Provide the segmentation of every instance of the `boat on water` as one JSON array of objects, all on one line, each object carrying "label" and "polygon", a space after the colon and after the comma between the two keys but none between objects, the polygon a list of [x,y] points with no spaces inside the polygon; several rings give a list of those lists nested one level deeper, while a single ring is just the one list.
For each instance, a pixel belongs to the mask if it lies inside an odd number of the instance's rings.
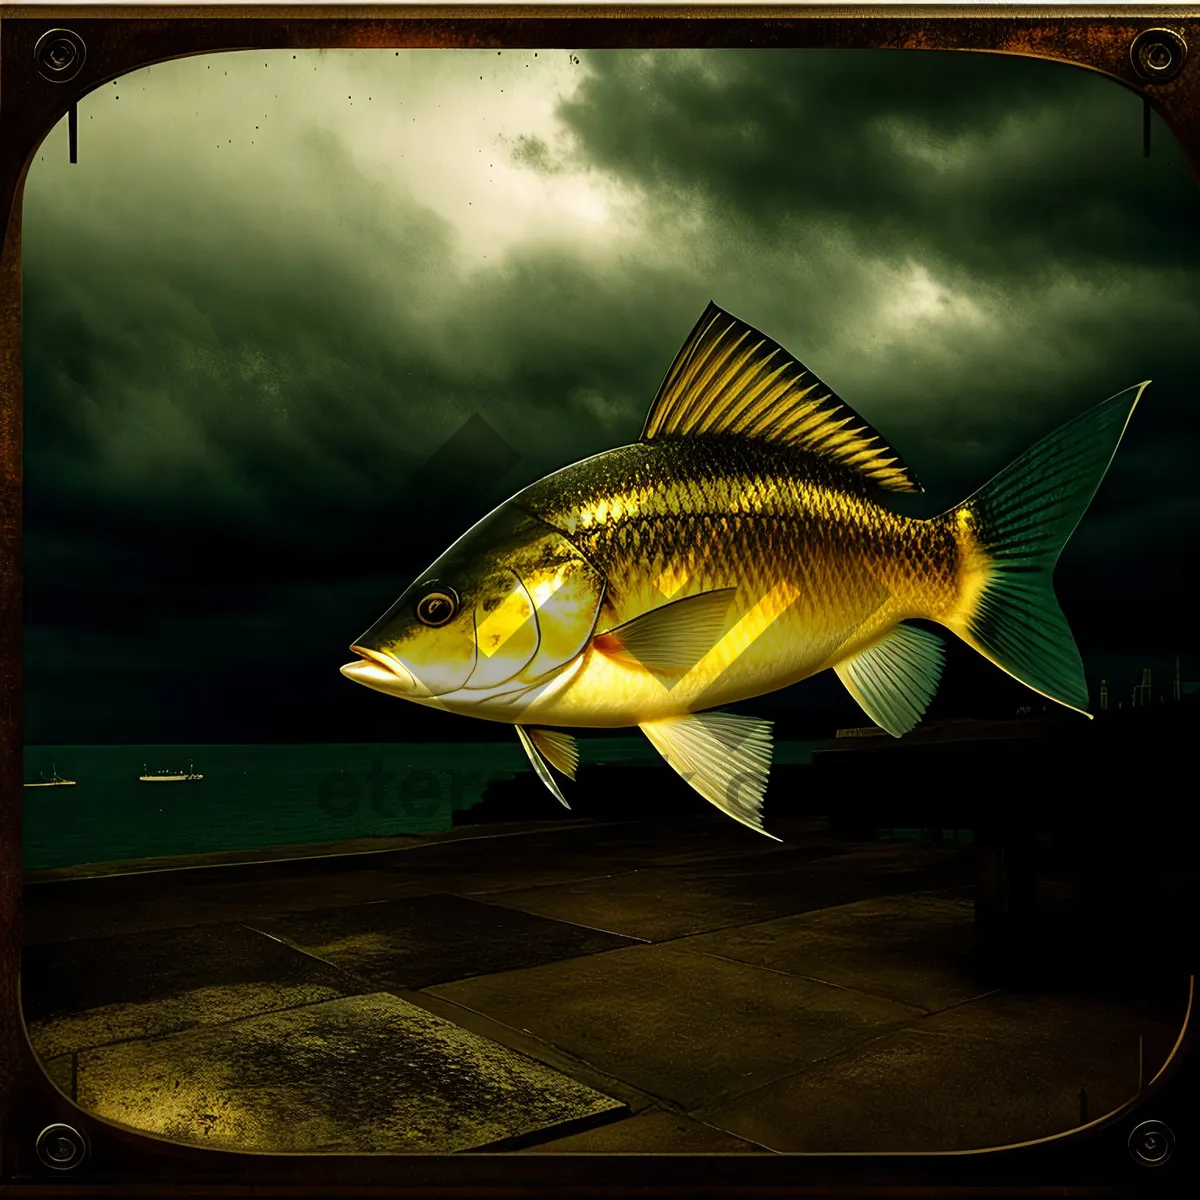
[{"label": "boat on water", "polygon": [[45,787],[76,786],[76,781],[61,778],[58,774],[56,768],[56,764],[52,764],[52,777],[47,779],[43,771],[41,774],[41,781],[25,783],[23,787]]},{"label": "boat on water", "polygon": [[164,770],[149,771],[144,763],[143,773],[138,779],[142,782],[175,782],[198,781],[202,779],[204,775],[194,772],[194,764],[189,763],[187,772]]}]

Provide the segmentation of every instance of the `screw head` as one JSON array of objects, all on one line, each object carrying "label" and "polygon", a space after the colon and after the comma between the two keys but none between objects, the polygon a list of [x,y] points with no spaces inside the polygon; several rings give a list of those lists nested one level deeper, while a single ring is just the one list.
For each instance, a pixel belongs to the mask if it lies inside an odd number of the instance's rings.
[{"label": "screw head", "polygon": [[1136,36],[1130,48],[1131,62],[1136,73],[1145,81],[1160,84],[1173,80],[1182,71],[1187,54],[1187,45],[1181,35],[1167,29],[1149,29]]},{"label": "screw head", "polygon": [[52,29],[43,34],[35,44],[34,55],[39,74],[44,78],[53,82],[65,82],[75,77],[82,68],[86,59],[86,45],[76,32],[64,29]]},{"label": "screw head", "polygon": [[38,1158],[45,1166],[54,1170],[67,1171],[77,1168],[86,1159],[88,1152],[88,1144],[85,1135],[71,1126],[63,1124],[53,1124],[42,1130],[36,1141],[35,1148]]},{"label": "screw head", "polygon": [[1133,1129],[1128,1140],[1128,1149],[1135,1161],[1144,1166],[1155,1167],[1163,1165],[1171,1157],[1174,1147],[1174,1136],[1169,1127],[1159,1120],[1148,1120],[1142,1122]]}]

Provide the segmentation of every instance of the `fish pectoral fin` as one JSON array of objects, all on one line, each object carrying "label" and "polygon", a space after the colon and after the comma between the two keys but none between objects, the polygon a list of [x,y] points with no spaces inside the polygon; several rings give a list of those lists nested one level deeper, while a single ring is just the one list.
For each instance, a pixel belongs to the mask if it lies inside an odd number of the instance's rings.
[{"label": "fish pectoral fin", "polygon": [[944,647],[940,638],[929,632],[900,624],[886,638],[835,666],[835,670],[847,690],[876,724],[896,738],[910,731],[918,724],[937,690],[944,662]]},{"label": "fish pectoral fin", "polygon": [[525,750],[533,768],[538,777],[566,809],[570,810],[570,806],[550,773],[541,753],[528,733],[519,725],[515,726],[521,744]]},{"label": "fish pectoral fin", "polygon": [[859,474],[884,490],[921,493],[922,488],[896,451],[835,393],[776,342],[711,302],[666,374],[640,435],[645,443],[663,436],[733,436],[768,441],[811,453]]},{"label": "fish pectoral fin", "polygon": [[579,754],[575,738],[570,735],[559,732],[535,728],[529,731],[529,738],[533,745],[550,764],[573,782],[579,761]]},{"label": "fish pectoral fin", "polygon": [[777,841],[781,840],[763,829],[761,809],[771,762],[771,723],[764,720],[718,712],[706,712],[645,722],[639,727],[670,766],[697,792],[716,807],[744,825]]},{"label": "fish pectoral fin", "polygon": [[646,669],[656,674],[687,673],[719,642],[725,630],[726,615],[737,589],[727,588],[702,593],[665,604],[595,637],[591,645],[595,650],[626,665]]}]

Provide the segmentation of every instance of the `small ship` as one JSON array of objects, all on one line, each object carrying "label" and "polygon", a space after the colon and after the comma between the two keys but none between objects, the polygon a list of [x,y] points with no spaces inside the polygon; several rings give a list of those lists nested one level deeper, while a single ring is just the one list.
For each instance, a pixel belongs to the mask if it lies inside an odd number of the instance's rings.
[{"label": "small ship", "polygon": [[43,771],[41,774],[41,781],[28,783],[23,784],[24,787],[45,787],[76,786],[76,781],[62,778],[58,775],[56,768],[56,764],[52,764],[52,777],[47,779]]},{"label": "small ship", "polygon": [[175,782],[198,781],[203,779],[203,775],[195,772],[193,763],[189,763],[187,772],[181,772],[166,770],[149,771],[144,763],[143,768],[143,773],[139,778],[139,782]]}]

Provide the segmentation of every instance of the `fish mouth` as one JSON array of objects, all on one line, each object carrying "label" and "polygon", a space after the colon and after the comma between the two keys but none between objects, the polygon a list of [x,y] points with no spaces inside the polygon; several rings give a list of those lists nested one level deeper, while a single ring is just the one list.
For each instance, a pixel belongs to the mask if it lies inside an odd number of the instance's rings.
[{"label": "fish mouth", "polygon": [[360,656],[359,660],[343,665],[340,669],[342,674],[353,681],[382,692],[414,698],[430,696],[429,690],[419,683],[410,671],[394,657],[384,652],[353,645],[349,649]]}]

